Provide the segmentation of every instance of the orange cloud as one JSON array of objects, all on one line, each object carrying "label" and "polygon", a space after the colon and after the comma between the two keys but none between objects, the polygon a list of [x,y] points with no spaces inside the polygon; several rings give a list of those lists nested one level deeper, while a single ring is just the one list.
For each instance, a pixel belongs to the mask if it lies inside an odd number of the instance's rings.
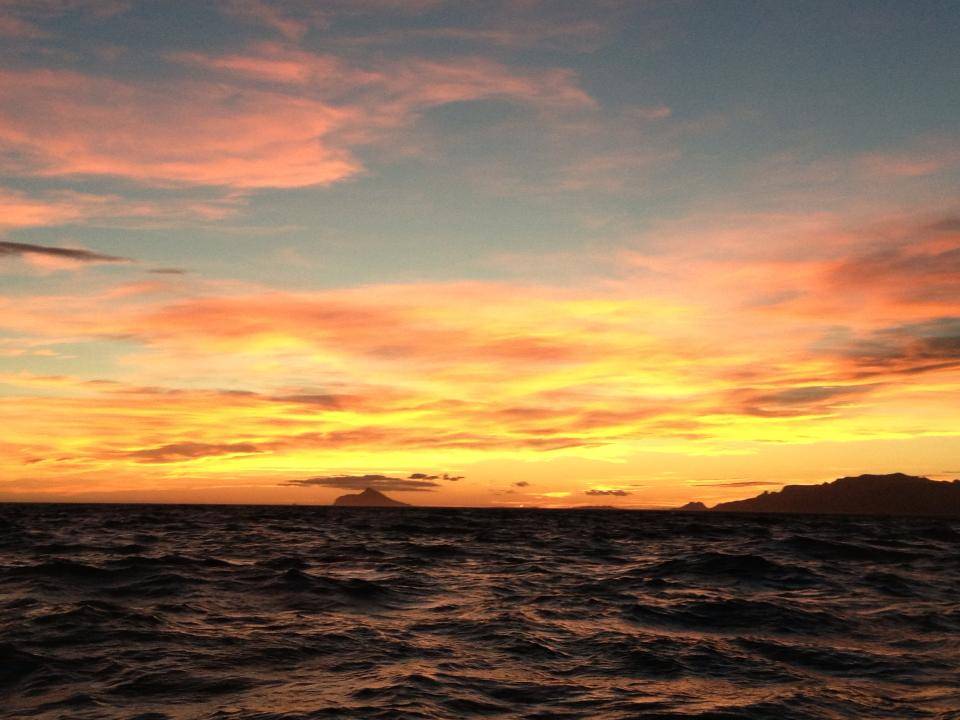
[{"label": "orange cloud", "polygon": [[[889,417],[880,426],[862,419],[873,403],[900,392],[890,381],[907,370],[934,373],[936,382],[955,383],[956,333],[954,324],[907,326],[872,336],[850,335],[825,344],[822,326],[785,325],[783,316],[766,322],[762,311],[746,326],[742,314],[723,322],[708,308],[667,303],[666,297],[639,299],[608,292],[565,291],[474,283],[375,287],[316,293],[255,293],[174,301],[110,292],[64,311],[64,302],[53,298],[3,306],[0,323],[14,329],[78,338],[120,337],[142,350],[132,358],[139,376],[167,383],[190,367],[194,383],[232,377],[239,393],[217,394],[103,386],[116,410],[127,405],[152,418],[144,429],[128,418],[95,439],[150,431],[103,457],[201,443],[203,447],[256,447],[259,455],[350,454],[356,452],[419,453],[431,451],[520,454],[567,450],[621,453],[631,442],[655,438],[667,443],[728,441],[737,437],[780,438],[815,417],[832,421],[814,433],[890,433]],[[315,389],[277,387],[291,376],[309,377]],[[199,426],[181,419],[191,415],[183,403],[205,409]],[[163,453],[165,459],[190,461],[193,455]],[[709,339],[700,333],[705,322],[713,325]]]},{"label": "orange cloud", "polygon": [[647,251],[626,251],[622,256],[635,270],[632,278],[661,293],[674,287],[704,303],[734,305],[738,312],[749,311],[816,327],[827,317],[835,324],[877,328],[899,322],[918,321],[933,316],[955,314],[960,298],[957,269],[960,255],[960,226],[952,214],[933,219],[893,215],[855,224],[829,213],[813,214],[750,215],[696,219],[656,232],[646,239]]},{"label": "orange cloud", "polygon": [[[723,457],[763,445],[957,436],[953,399],[960,390],[960,323],[952,262],[957,244],[955,219],[903,218],[860,227],[839,227],[828,217],[798,217],[778,222],[766,234],[758,217],[720,225],[717,244],[699,246],[692,231],[682,244],[675,228],[656,237],[649,252],[629,254],[620,275],[563,288],[494,282],[411,283],[308,292],[278,292],[254,286],[193,280],[186,284],[124,283],[81,295],[0,296],[0,327],[23,338],[12,350],[64,343],[122,343],[103,383],[62,375],[10,373],[0,377],[0,423],[15,430],[4,439],[4,471],[14,484],[42,477],[52,488],[85,482],[99,472],[126,483],[194,483],[282,482],[313,475],[396,474],[396,468],[423,467],[427,462],[457,469],[496,458],[526,463],[549,456],[618,463],[641,452]],[[581,493],[590,486],[559,488],[550,492]],[[460,493],[481,493],[471,479]]]},{"label": "orange cloud", "polygon": [[919,304],[950,311],[960,299],[960,217],[946,217],[934,222],[905,228],[882,241],[840,260],[829,270],[828,281],[833,292],[883,295],[897,299],[899,304]]}]

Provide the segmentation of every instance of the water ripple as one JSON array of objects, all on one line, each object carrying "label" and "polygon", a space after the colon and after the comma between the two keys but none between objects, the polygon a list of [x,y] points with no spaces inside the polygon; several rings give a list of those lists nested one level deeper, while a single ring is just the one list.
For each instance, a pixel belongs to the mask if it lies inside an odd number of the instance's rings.
[{"label": "water ripple", "polygon": [[0,505],[0,714],[3,718],[165,720],[302,720],[324,718],[711,718],[913,718],[960,719],[960,603],[959,523],[951,520],[765,516],[720,516],[592,511],[380,510],[292,507],[22,506]]}]

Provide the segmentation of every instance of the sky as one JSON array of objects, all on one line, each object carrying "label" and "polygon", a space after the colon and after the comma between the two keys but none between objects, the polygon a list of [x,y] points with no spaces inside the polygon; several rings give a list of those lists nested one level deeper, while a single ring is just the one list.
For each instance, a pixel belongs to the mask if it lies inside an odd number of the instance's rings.
[{"label": "sky", "polygon": [[943,480],[960,474],[960,5],[950,1],[770,2],[478,0],[218,0],[0,0],[0,500],[325,503],[367,485],[417,505],[670,507],[692,500],[716,502],[859,473],[901,471]]}]

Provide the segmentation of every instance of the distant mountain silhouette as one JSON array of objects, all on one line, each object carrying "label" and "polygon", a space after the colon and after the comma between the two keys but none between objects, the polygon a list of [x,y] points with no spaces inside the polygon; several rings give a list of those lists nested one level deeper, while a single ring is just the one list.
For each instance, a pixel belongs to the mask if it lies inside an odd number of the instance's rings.
[{"label": "distant mountain silhouette", "polygon": [[[949,481],[934,481],[927,478],[895,473],[884,475],[864,475],[842,478],[818,485],[788,485],[778,492],[766,491],[754,498],[717,504],[711,510],[721,512],[764,512],[842,514],[948,516],[960,516],[960,480]],[[690,509],[699,503],[690,503],[682,509]]]},{"label": "distant mountain silhouette", "polygon": [[681,511],[700,512],[707,511],[710,509],[703,503],[701,502],[691,501],[675,510]]},{"label": "distant mountain silhouette", "polygon": [[400,507],[409,506],[408,504],[390,498],[378,491],[371,488],[366,488],[363,492],[356,494],[349,494],[338,497],[333,504],[337,506],[360,507]]}]

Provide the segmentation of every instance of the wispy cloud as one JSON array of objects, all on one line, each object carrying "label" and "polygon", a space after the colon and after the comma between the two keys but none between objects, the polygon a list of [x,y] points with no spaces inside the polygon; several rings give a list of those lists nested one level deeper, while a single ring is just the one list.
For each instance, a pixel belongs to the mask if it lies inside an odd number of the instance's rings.
[{"label": "wispy cloud", "polygon": [[[698,276],[673,275],[670,284],[573,288],[497,283],[417,283],[298,293],[207,286],[201,295],[178,298],[111,288],[98,296],[0,299],[0,326],[37,339],[95,342],[104,337],[122,338],[132,353],[125,362],[166,383],[190,367],[194,386],[234,377],[244,393],[229,397],[180,392],[151,393],[144,418],[101,428],[106,454],[119,445],[146,450],[180,445],[184,436],[214,447],[251,442],[266,456],[288,458],[339,457],[338,467],[352,465],[357,452],[377,452],[415,462],[431,453],[442,453],[447,462],[493,454],[520,458],[565,452],[616,458],[643,443],[710,453],[742,438],[790,443],[829,437],[877,438],[914,430],[912,415],[897,412],[905,405],[936,404],[957,382],[956,318],[949,316],[884,325],[820,322],[791,305],[751,307],[742,302],[756,287],[697,295]],[[105,388],[101,402],[121,419],[145,391]],[[158,432],[148,415],[186,418],[211,401],[220,409],[201,411],[196,428],[178,424]],[[931,414],[924,433],[954,432],[943,414]],[[76,406],[63,399],[58,414],[94,412],[94,404]],[[313,387],[292,387],[287,377],[311,377]],[[917,388],[928,384],[942,389],[917,398]],[[905,374],[932,378],[905,386]],[[443,477],[403,478],[442,482]]]},{"label": "wispy cloud", "polygon": [[864,335],[852,337],[837,348],[842,355],[855,363],[855,367],[864,375],[889,373],[898,374],[913,374],[936,371],[960,365],[960,317],[940,317],[921,322],[901,324],[882,328]]},{"label": "wispy cloud", "polygon": [[100,194],[73,191],[17,192],[0,187],[0,231],[6,231],[77,224],[92,224],[109,227],[161,227],[169,225],[192,224],[221,220],[236,211],[236,199],[227,197],[209,200],[190,198],[157,198],[148,200],[127,198],[117,194]]},{"label": "wispy cloud", "polygon": [[140,449],[126,453],[127,457],[139,462],[158,463],[171,463],[202,458],[229,455],[244,455],[261,452],[261,450],[251,443],[231,443],[217,444],[190,442],[180,442],[156,447]]},{"label": "wispy cloud", "polygon": [[86,14],[97,19],[103,19],[124,12],[128,7],[126,0],[71,0],[67,2],[56,0],[0,0],[0,35],[18,39],[33,39],[49,37],[52,33],[43,26],[70,13]]},{"label": "wispy cloud", "polygon": [[728,488],[753,487],[783,486],[783,482],[769,481],[735,481],[697,481],[690,484],[695,487]]},{"label": "wispy cloud", "polygon": [[344,475],[315,477],[304,479],[292,480],[287,484],[305,487],[316,486],[351,490],[370,488],[385,491],[419,492],[432,491],[442,486],[432,480],[393,477],[377,474],[366,474],[364,475]]},{"label": "wispy cloud", "polygon": [[[388,137],[392,131],[410,125],[424,110],[444,104],[494,98],[551,107],[580,106],[591,102],[568,70],[517,71],[487,58],[471,57],[450,60],[398,59],[366,69],[339,58],[264,44],[245,54],[214,56],[186,53],[173,58],[194,68],[190,78],[133,82],[62,70],[7,70],[0,73],[0,89],[6,100],[0,111],[0,139],[16,159],[16,170],[42,176],[112,176],[161,185],[213,185],[241,189],[298,187],[331,184],[357,175],[364,170],[353,149]],[[71,117],[68,127],[55,118]],[[171,96],[180,98],[177,104],[168,103]]]},{"label": "wispy cloud", "polygon": [[338,20],[372,15],[403,16],[414,15],[445,4],[445,0],[326,0],[322,4],[305,0],[222,0],[219,4],[222,11],[227,16],[260,28],[293,42],[301,40],[311,30],[325,29]]}]

